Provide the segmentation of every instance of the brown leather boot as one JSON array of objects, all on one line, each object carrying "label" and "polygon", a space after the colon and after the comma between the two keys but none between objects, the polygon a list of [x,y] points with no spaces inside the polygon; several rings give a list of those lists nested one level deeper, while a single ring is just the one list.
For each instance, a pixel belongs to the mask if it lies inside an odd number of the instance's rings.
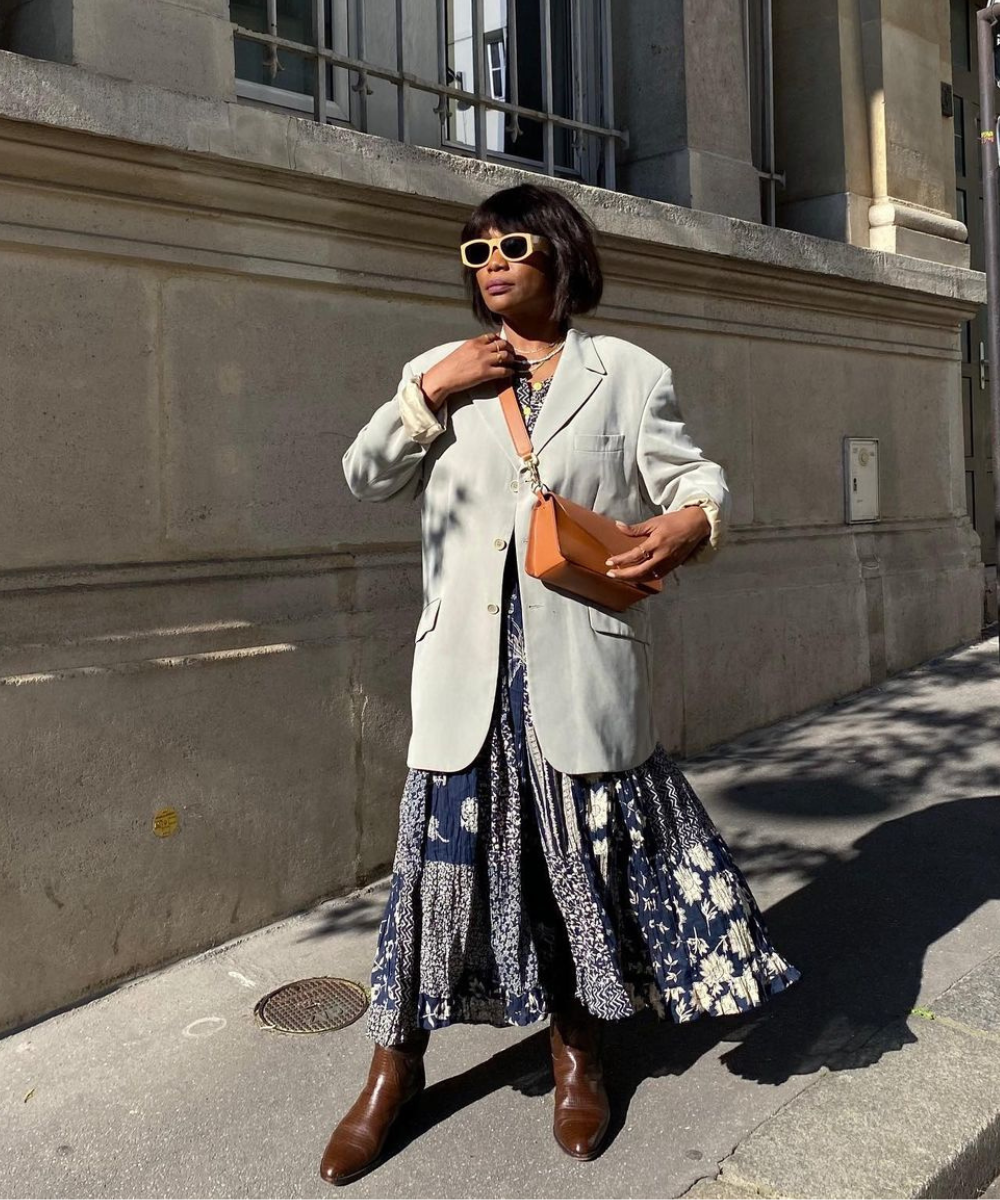
[{"label": "brown leather boot", "polygon": [[550,1027],[550,1037],[555,1088],[554,1136],[561,1149],[575,1159],[586,1160],[594,1158],[600,1150],[610,1119],[610,1105],[603,1081],[603,1074],[599,1054],[599,1022],[578,1003],[569,1009],[553,1014]]},{"label": "brown leather boot", "polygon": [[320,1174],[329,1183],[339,1185],[347,1183],[366,1173],[378,1160],[392,1125],[404,1105],[425,1087],[423,1057],[428,1039],[427,1031],[420,1031],[402,1045],[394,1047],[376,1045],[366,1084],[356,1101],[332,1133],[321,1161]]}]

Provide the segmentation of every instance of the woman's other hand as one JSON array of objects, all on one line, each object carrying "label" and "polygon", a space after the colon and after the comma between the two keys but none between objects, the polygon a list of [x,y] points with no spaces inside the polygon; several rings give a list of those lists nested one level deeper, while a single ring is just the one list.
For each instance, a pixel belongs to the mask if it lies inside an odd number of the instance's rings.
[{"label": "woman's other hand", "polygon": [[711,525],[703,507],[691,506],[632,525],[616,522],[621,531],[638,539],[635,548],[607,560],[608,576],[634,582],[647,582],[662,578],[681,564],[700,546],[711,533]]},{"label": "woman's other hand", "polygon": [[508,379],[513,373],[517,359],[513,346],[499,334],[486,334],[468,340],[424,373],[421,380],[421,386],[430,408],[436,411],[450,395],[490,380]]}]

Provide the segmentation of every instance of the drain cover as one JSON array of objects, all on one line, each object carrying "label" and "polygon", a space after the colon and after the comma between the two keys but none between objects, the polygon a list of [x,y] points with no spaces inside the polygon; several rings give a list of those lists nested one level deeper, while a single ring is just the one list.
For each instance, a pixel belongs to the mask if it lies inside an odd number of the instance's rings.
[{"label": "drain cover", "polygon": [[341,1029],[357,1020],[365,1011],[368,1005],[367,993],[359,983],[343,979],[328,977],[315,977],[288,983],[266,995],[255,1005],[254,1014],[263,1026],[282,1032],[309,1034]]}]

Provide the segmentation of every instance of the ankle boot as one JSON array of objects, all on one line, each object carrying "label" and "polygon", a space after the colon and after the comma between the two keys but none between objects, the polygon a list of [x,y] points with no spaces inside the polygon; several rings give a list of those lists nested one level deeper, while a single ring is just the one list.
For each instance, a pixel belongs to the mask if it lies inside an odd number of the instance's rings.
[{"label": "ankle boot", "polygon": [[337,1185],[348,1183],[367,1172],[378,1160],[390,1129],[403,1106],[425,1087],[423,1057],[428,1038],[427,1031],[421,1031],[400,1046],[390,1047],[376,1045],[366,1084],[356,1101],[332,1133],[321,1161],[320,1174],[327,1182]]},{"label": "ankle boot", "polygon": [[561,1149],[570,1156],[583,1160],[593,1159],[600,1149],[610,1121],[610,1105],[603,1081],[603,1074],[599,1054],[599,1021],[579,1005],[574,1005],[573,1009],[554,1014],[551,1020],[550,1036],[555,1089],[554,1136]]}]

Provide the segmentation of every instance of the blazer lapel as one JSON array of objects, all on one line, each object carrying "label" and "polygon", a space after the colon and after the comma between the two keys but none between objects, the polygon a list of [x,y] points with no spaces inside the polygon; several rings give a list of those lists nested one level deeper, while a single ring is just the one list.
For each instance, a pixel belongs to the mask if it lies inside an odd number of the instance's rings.
[{"label": "blazer lapel", "polygon": [[486,383],[471,390],[475,407],[511,464],[516,468],[521,466],[520,460],[517,455],[500,404],[498,387],[493,383]]},{"label": "blazer lapel", "polygon": [[[532,442],[536,455],[575,414],[593,394],[607,373],[589,335],[571,328],[532,435]],[[496,384],[485,384],[473,389],[471,393],[475,406],[512,465],[520,466],[498,399],[499,390]]]},{"label": "blazer lapel", "polygon": [[568,332],[565,346],[534,428],[532,443],[537,454],[592,396],[607,373],[589,335],[572,328]]}]

